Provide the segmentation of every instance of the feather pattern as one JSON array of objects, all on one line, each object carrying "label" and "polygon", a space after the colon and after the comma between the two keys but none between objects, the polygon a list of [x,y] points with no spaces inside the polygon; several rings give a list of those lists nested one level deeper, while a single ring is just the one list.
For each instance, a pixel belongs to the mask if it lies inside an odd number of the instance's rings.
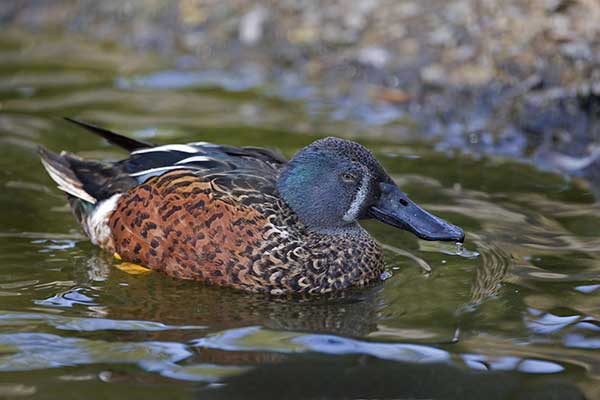
[{"label": "feather pattern", "polygon": [[85,191],[84,186],[74,172],[70,167],[65,158],[42,147],[39,147],[38,151],[43,165],[47,172],[57,185],[58,189],[70,195],[92,204],[95,204],[97,200],[95,198]]},{"label": "feather pattern", "polygon": [[122,258],[163,272],[175,278],[199,280],[213,284],[233,287],[250,291],[275,294],[294,293],[324,293],[353,286],[362,286],[377,280],[383,271],[382,251],[366,232],[353,237],[340,237],[334,242],[326,235],[311,231],[299,221],[290,208],[276,195],[272,178],[250,175],[236,176],[226,173],[199,175],[191,171],[177,170],[155,177],[124,195],[110,219],[109,225],[113,233],[114,247],[107,250],[117,252]]},{"label": "feather pattern", "polygon": [[[353,286],[363,286],[378,280],[383,271],[383,254],[375,241],[357,223],[351,235],[334,236],[313,230],[306,226],[282,198],[277,188],[278,177],[288,161],[280,154],[270,150],[252,147],[238,147],[201,142],[158,146],[125,138],[115,133],[85,123],[75,122],[130,151],[129,158],[114,162],[87,161],[67,153],[58,155],[41,148],[40,153],[44,165],[61,190],[67,193],[84,229],[93,241],[109,252],[116,252],[123,260],[143,265],[176,278],[189,279],[251,291],[275,294],[294,293],[324,293]],[[94,206],[83,208],[73,196]],[[366,193],[359,192],[357,196],[364,198]]]}]

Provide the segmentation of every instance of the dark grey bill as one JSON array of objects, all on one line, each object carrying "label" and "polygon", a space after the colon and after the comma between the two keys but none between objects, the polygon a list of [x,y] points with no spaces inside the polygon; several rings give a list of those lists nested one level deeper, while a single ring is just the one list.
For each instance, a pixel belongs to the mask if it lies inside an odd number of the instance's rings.
[{"label": "dark grey bill", "polygon": [[376,203],[370,207],[369,214],[380,221],[398,228],[411,232],[421,239],[432,241],[445,241],[464,242],[464,231],[460,228],[426,211],[417,205],[406,196],[396,185],[389,183],[380,183],[381,193],[380,197]]}]

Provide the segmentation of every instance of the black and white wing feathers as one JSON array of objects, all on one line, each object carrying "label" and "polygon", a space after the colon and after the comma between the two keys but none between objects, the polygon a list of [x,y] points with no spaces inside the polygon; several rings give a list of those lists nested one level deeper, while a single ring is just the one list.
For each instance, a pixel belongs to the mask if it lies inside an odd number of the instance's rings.
[{"label": "black and white wing feathers", "polygon": [[196,174],[216,179],[222,184],[239,185],[260,185],[263,189],[274,190],[276,178],[280,169],[288,161],[279,153],[268,149],[253,147],[239,147],[199,142],[180,144],[157,145],[132,139],[100,127],[72,119],[67,120],[80,126],[131,152],[128,158],[114,162],[84,160],[72,154],[63,152],[59,155],[44,149],[40,150],[43,162],[53,179],[63,191],[91,203],[108,198],[145,182],[152,177],[161,175],[172,170],[186,169]]}]

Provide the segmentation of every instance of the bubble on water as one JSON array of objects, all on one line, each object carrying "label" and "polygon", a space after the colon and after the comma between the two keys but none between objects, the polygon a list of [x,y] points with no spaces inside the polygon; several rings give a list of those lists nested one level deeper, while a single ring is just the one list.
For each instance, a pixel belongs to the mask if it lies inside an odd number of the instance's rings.
[{"label": "bubble on water", "polygon": [[98,374],[98,378],[103,382],[107,382],[106,383],[110,382],[112,377],[112,373],[109,371],[102,371]]},{"label": "bubble on water", "polygon": [[470,250],[466,248],[463,243],[457,242],[454,243],[450,242],[439,242],[419,241],[419,250],[423,251],[432,252],[436,252],[440,253],[454,256],[458,256],[469,259],[473,259],[479,257],[480,253],[474,250]]},{"label": "bubble on water", "polygon": [[456,247],[456,254],[458,255],[462,255],[464,251],[464,248],[463,243],[459,242],[457,242],[455,243]]},{"label": "bubble on water", "polygon": [[384,271],[380,276],[380,280],[384,281],[392,277],[394,275],[388,271]]}]

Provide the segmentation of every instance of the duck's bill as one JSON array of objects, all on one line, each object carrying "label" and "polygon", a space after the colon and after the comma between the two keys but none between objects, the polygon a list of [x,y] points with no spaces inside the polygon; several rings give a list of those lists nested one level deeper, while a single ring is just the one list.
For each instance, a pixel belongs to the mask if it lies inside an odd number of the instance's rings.
[{"label": "duck's bill", "polygon": [[408,198],[397,186],[387,183],[382,183],[381,186],[382,191],[379,199],[369,210],[370,216],[380,221],[398,228],[411,232],[421,239],[432,241],[445,241],[464,242],[464,231],[460,228],[424,210]]}]

